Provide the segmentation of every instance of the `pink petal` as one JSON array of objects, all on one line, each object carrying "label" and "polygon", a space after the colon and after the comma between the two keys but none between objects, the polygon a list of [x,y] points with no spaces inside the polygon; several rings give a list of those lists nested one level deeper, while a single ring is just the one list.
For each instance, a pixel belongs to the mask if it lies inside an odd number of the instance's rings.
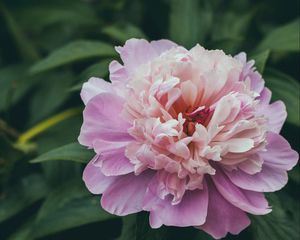
[{"label": "pink petal", "polygon": [[268,204],[263,194],[264,193],[255,192],[251,191],[243,190],[235,186],[226,175],[225,176],[221,169],[216,170],[216,175],[212,176],[212,179],[216,187],[219,192],[228,202],[244,211],[257,215],[262,215],[271,212],[271,209],[269,209]]},{"label": "pink petal", "polygon": [[154,173],[147,171],[137,176],[130,174],[118,177],[116,181],[111,185],[109,187],[102,195],[101,204],[104,209],[112,214],[122,216],[142,211],[142,203],[148,184],[152,177]]},{"label": "pink petal", "polygon": [[87,105],[83,112],[83,116],[84,120],[82,125],[80,134],[77,140],[83,145],[93,148],[96,140],[100,139],[119,142],[122,141],[128,141],[132,139],[126,130],[131,126],[121,118],[120,113],[123,107],[124,100],[120,97],[116,95],[109,93],[101,93],[90,100]]},{"label": "pink petal", "polygon": [[278,190],[282,188],[287,183],[288,179],[287,172],[284,170],[275,168],[265,163],[262,167],[262,171],[258,173],[251,175],[246,173],[241,170],[234,170],[225,172],[231,181],[237,186],[243,189],[248,190],[260,192],[273,192]]},{"label": "pink petal", "polygon": [[206,218],[207,213],[208,199],[208,193],[207,188],[205,183],[202,185],[204,186],[203,190],[186,191],[180,203],[172,206],[170,199],[167,198],[164,200],[159,199],[152,194],[152,198],[147,201],[148,207],[144,205],[144,209],[151,209],[151,203],[153,208],[150,214],[151,215],[151,219],[150,223],[153,228],[160,227],[161,223],[167,226],[179,226],[177,227],[195,226],[200,225],[204,223]]},{"label": "pink petal", "polygon": [[285,104],[281,101],[277,101],[265,107],[263,111],[265,116],[268,118],[268,130],[277,133],[279,133],[287,117],[287,114]]},{"label": "pink petal", "polygon": [[259,154],[264,161],[266,163],[270,166],[276,168],[286,170],[290,170],[296,165],[299,158],[299,156],[297,152],[291,149],[291,147],[289,143],[280,135],[272,132],[268,132],[267,137],[267,139],[266,137],[268,143],[266,147],[267,151],[266,152],[262,152]]},{"label": "pink petal", "polygon": [[231,204],[225,200],[212,183],[208,184],[209,198],[208,211],[206,221],[204,225],[197,227],[205,231],[214,237],[214,238],[219,239],[225,237],[229,231],[231,234],[238,234],[247,227],[251,223],[245,212],[239,209]]},{"label": "pink petal", "polygon": [[169,40],[163,39],[162,40],[152,41],[150,43],[151,45],[159,55],[164,52],[172,48],[177,46],[177,44]]},{"label": "pink petal", "polygon": [[108,177],[106,176],[102,173],[100,168],[94,165],[94,163],[99,157],[97,154],[87,165],[84,170],[83,175],[83,182],[84,180],[86,186],[91,193],[96,194],[100,194],[104,192],[116,179],[116,177]]},{"label": "pink petal", "polygon": [[81,97],[85,105],[87,104],[90,99],[99,94],[105,92],[113,92],[113,89],[111,83],[109,83],[102,79],[93,77],[83,84],[81,92]]},{"label": "pink petal", "polygon": [[95,163],[95,165],[100,167],[103,174],[107,176],[113,176],[122,175],[130,173],[134,171],[134,166],[125,155],[125,147],[120,147],[122,148],[118,148],[102,152],[100,156]]}]

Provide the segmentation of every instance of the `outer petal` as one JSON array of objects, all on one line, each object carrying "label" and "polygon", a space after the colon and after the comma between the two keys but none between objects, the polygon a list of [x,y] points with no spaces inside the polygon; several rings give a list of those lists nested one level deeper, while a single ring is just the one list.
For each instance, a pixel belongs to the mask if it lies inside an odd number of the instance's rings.
[{"label": "outer petal", "polygon": [[225,237],[228,232],[234,234],[238,234],[250,224],[250,221],[245,212],[237,208],[225,200],[215,187],[210,181],[208,184],[209,198],[208,211],[206,220],[205,224],[197,227],[205,231],[214,237],[214,238],[219,239]]},{"label": "outer petal", "polygon": [[77,140],[83,145],[93,148],[96,140],[100,139],[119,142],[122,141],[128,141],[133,138],[127,133],[127,129],[131,126],[121,118],[120,113],[123,107],[123,99],[116,95],[109,93],[101,93],[90,100],[87,105],[83,113],[84,120],[81,129],[80,135]]},{"label": "outer petal", "polygon": [[[152,203],[154,207],[150,214],[150,223],[153,228],[160,227],[162,223],[167,226],[176,226],[180,227],[195,226],[203,224],[205,221],[207,213],[208,199],[208,192],[207,188],[206,183],[203,183],[204,187],[203,190],[186,191],[180,203],[173,205],[171,204],[171,200],[167,198],[164,200],[158,199],[158,198],[150,200],[150,202],[148,198],[148,204]],[[147,208],[147,209],[152,208],[150,204]]]},{"label": "outer petal", "polygon": [[113,89],[111,83],[105,81],[105,80],[98,78],[93,77],[83,84],[81,92],[81,97],[85,105],[87,104],[90,99],[99,94],[105,92],[113,92]]},{"label": "outer petal", "polygon": [[168,50],[172,48],[177,46],[177,44],[169,40],[163,39],[162,40],[152,41],[150,43],[155,50],[159,55]]},{"label": "outer petal", "polygon": [[262,168],[261,172],[251,175],[239,170],[226,171],[226,174],[235,185],[243,189],[248,190],[260,192],[273,192],[278,190],[282,188],[287,183],[288,179],[287,172],[284,170],[275,168],[265,163]]},{"label": "outer petal", "polygon": [[212,179],[217,189],[224,198],[233,205],[239,208],[244,211],[257,215],[262,215],[271,212],[271,209],[269,209],[267,201],[262,193],[244,190],[241,189],[235,186],[226,175],[225,176],[221,169],[216,170],[216,175],[212,176]]},{"label": "outer petal", "polygon": [[134,166],[125,155],[125,147],[120,147],[122,148],[118,148],[102,152],[100,156],[95,163],[95,165],[100,167],[103,174],[107,176],[113,176],[122,175],[130,173],[134,171]]},{"label": "outer petal", "polygon": [[259,154],[266,164],[275,168],[286,170],[290,170],[296,165],[299,158],[299,156],[297,152],[291,149],[291,147],[289,143],[280,135],[272,132],[268,132],[266,139],[267,139],[268,144],[266,147],[267,151],[266,152],[262,152]]},{"label": "outer petal", "polygon": [[122,216],[142,211],[142,203],[148,184],[152,177],[154,173],[147,171],[137,176],[133,174],[129,174],[124,176],[119,177],[102,195],[101,204],[104,209],[109,212],[116,215]]},{"label": "outer petal", "polygon": [[97,154],[87,165],[84,170],[83,175],[83,179],[85,183],[86,186],[91,193],[96,194],[100,194],[104,192],[116,179],[116,177],[108,177],[104,175],[102,173],[100,168],[94,165],[94,163],[99,157]]},{"label": "outer petal", "polygon": [[157,53],[155,50],[150,44],[149,42],[143,39],[138,39],[132,38],[134,39],[127,40],[124,46],[122,47],[116,47],[116,51],[119,53],[121,58],[128,73],[133,73],[137,67],[148,62],[159,55]]}]

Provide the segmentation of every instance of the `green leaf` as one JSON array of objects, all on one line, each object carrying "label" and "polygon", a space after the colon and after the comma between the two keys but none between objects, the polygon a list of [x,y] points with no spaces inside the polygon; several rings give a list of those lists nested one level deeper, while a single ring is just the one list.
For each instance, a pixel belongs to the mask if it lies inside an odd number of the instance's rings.
[{"label": "green leaf", "polygon": [[28,125],[32,125],[45,118],[51,114],[57,109],[66,101],[67,101],[70,96],[68,89],[71,87],[74,80],[74,76],[69,72],[65,71],[66,72],[57,73],[45,74],[44,79],[38,83],[37,87],[31,97],[30,100],[29,112],[31,117]]},{"label": "green leaf", "polygon": [[299,19],[297,19],[287,24],[274,29],[267,34],[259,45],[258,50],[270,49],[272,51],[276,51],[281,52],[286,51],[297,52],[300,50],[299,45],[300,40],[299,35],[300,22]]},{"label": "green leaf", "polygon": [[300,125],[299,118],[299,91],[300,87],[299,82],[287,75],[281,72],[271,69],[267,70],[265,76],[266,84],[272,91],[272,100],[281,100],[285,103],[287,110],[288,116],[287,121],[298,126]]},{"label": "green leaf", "polygon": [[81,82],[77,84],[70,89],[70,91],[77,91],[81,89],[84,82],[88,81],[88,79],[92,77],[96,77],[103,78],[108,75],[109,70],[109,64],[111,61],[111,59],[107,59],[109,60],[104,60],[98,63],[92,65],[86,69],[81,73],[79,77],[80,81]]},{"label": "green leaf", "polygon": [[12,14],[4,5],[1,1],[0,3],[0,12],[3,16],[7,26],[8,27],[20,53],[24,59],[25,60],[36,60],[40,57],[35,47],[26,35],[24,31],[22,30]]},{"label": "green leaf", "polygon": [[187,47],[191,47],[200,42],[204,40],[210,27],[212,23],[212,12],[207,3],[205,1],[202,5],[200,9],[199,1],[195,0],[171,0],[170,26],[169,33],[171,40],[174,40],[176,43],[181,44]]},{"label": "green leaf", "polygon": [[98,196],[91,196],[82,184],[77,181],[66,182],[53,191],[48,197],[42,206],[39,212],[34,225],[32,228],[32,239],[38,238],[59,232],[65,230],[86,224],[115,218],[116,217],[107,213],[101,209]]},{"label": "green leaf", "polygon": [[257,70],[260,74],[263,74],[265,67],[267,61],[270,54],[270,50],[266,50],[266,51],[261,52],[249,58],[250,59],[251,59],[255,60],[255,66]]},{"label": "green leaf", "polygon": [[270,239],[275,240],[280,240],[288,238],[288,239],[293,240],[299,239],[299,231],[296,226],[298,226],[297,221],[300,221],[296,219],[300,216],[290,216],[288,210],[288,205],[292,204],[293,212],[297,211],[297,204],[292,201],[288,196],[284,197],[284,201],[288,200],[293,202],[286,202],[282,204],[279,198],[274,194],[269,194],[269,202],[273,209],[271,213],[264,216],[252,216],[252,224],[251,226],[254,237],[253,239],[260,240]]},{"label": "green leaf", "polygon": [[36,77],[28,76],[26,71],[27,71],[27,64],[18,64],[16,65],[11,65],[7,67],[0,69],[0,111],[7,110],[15,104],[31,89],[35,86],[39,79]]},{"label": "green leaf", "polygon": [[87,148],[82,146],[78,143],[70,143],[72,144],[65,145],[56,149],[54,149],[46,153],[41,155],[34,159],[29,162],[34,163],[38,163],[47,161],[60,160],[64,160],[77,162],[82,163],[87,163],[95,154],[92,150],[88,150]]},{"label": "green leaf", "polygon": [[118,25],[114,25],[108,26],[102,29],[102,32],[111,38],[123,44],[124,43],[129,39],[132,38],[146,38],[144,34],[140,29],[133,25],[129,24],[120,24]]},{"label": "green leaf", "polygon": [[48,188],[43,177],[37,174],[33,174],[20,180],[17,184],[11,187],[8,192],[3,192],[0,201],[0,222],[4,221],[18,213],[38,200],[42,199],[47,194]]},{"label": "green leaf", "polygon": [[110,45],[103,42],[98,41],[84,40],[79,40],[70,43],[52,52],[49,56],[33,65],[30,70],[33,74],[38,73],[68,64],[73,62],[95,57],[101,57],[114,56],[115,54],[114,48]]}]

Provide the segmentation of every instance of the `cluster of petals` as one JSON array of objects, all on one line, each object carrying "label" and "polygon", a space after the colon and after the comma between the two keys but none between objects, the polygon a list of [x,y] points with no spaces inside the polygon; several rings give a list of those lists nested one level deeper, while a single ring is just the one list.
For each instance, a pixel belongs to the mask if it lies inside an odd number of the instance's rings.
[{"label": "cluster of petals", "polygon": [[88,189],[95,194],[102,194],[101,206],[110,213],[122,216],[142,211],[149,211],[149,221],[152,228],[158,228],[163,225],[184,227],[191,226],[204,230],[215,238],[222,238],[229,232],[236,235],[251,223],[246,213],[261,215],[269,213],[271,209],[263,193],[280,190],[288,181],[287,171],[297,164],[298,155],[279,133],[287,116],[285,105],[280,100],[270,104],[271,92],[264,85],[264,80],[255,69],[253,60],[247,62],[245,52],[233,57],[220,50],[207,50],[198,45],[188,50],[168,40],[151,41],[131,39],[122,47],[115,47],[124,65],[116,61],[112,61],[109,67],[111,83],[102,79],[92,78],[82,86],[81,96],[85,106],[83,114],[84,119],[79,138],[80,143],[95,151],[96,155],[85,168],[83,178]]}]

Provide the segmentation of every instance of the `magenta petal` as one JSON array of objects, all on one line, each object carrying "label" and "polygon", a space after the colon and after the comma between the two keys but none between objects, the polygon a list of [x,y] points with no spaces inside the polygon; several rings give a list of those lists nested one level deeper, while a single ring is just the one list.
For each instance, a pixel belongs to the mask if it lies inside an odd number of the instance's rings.
[{"label": "magenta petal", "polygon": [[271,212],[271,210],[268,206],[268,202],[265,198],[263,193],[250,191],[241,189],[234,185],[226,175],[219,169],[216,173],[217,174],[211,177],[217,189],[224,198],[233,205],[239,208],[244,211],[257,215],[262,215]]},{"label": "magenta petal", "polygon": [[99,94],[105,92],[113,92],[112,84],[105,81],[105,80],[98,78],[93,77],[83,84],[81,92],[81,97],[85,105],[87,104],[90,99]]},{"label": "magenta petal", "polygon": [[266,152],[262,152],[259,154],[266,164],[275,168],[286,170],[290,170],[296,165],[299,158],[299,156],[297,152],[291,149],[291,147],[289,143],[280,135],[272,132],[268,132],[267,137],[267,139],[266,137],[268,143],[266,147],[267,151]]},{"label": "magenta petal", "polygon": [[212,183],[208,184],[209,198],[208,211],[205,224],[198,227],[213,236],[214,238],[219,239],[225,237],[229,231],[231,234],[238,234],[247,227],[250,223],[249,219],[245,212],[234,206],[225,200]]},{"label": "magenta petal", "polygon": [[261,172],[251,175],[239,170],[226,171],[226,174],[235,185],[243,189],[248,190],[260,192],[273,192],[278,190],[285,186],[288,180],[288,176],[285,170],[275,168],[265,163],[262,168]]},{"label": "magenta petal", "polygon": [[208,193],[207,188],[204,182],[204,189],[202,190],[186,191],[186,192],[181,201],[181,202],[175,205],[172,205],[170,200],[164,200],[158,204],[155,210],[151,211],[152,217],[152,222],[151,227],[157,227],[162,224],[169,226],[176,226],[180,227],[195,226],[200,225],[204,223],[206,219],[208,202]]},{"label": "magenta petal", "polygon": [[99,157],[97,154],[87,165],[84,170],[83,175],[83,182],[84,180],[86,186],[91,193],[96,194],[100,194],[104,192],[116,179],[116,177],[108,177],[104,175],[102,173],[100,168],[94,165],[94,163]]},{"label": "magenta petal", "polygon": [[109,93],[101,93],[90,100],[84,110],[83,115],[84,120],[81,129],[80,135],[78,141],[83,145],[93,148],[96,140],[100,139],[119,142],[122,141],[128,141],[133,138],[128,134],[127,129],[131,126],[121,118],[120,113],[122,111],[123,105],[124,100],[120,97],[116,95]]},{"label": "magenta petal", "polygon": [[130,174],[118,177],[118,179],[102,194],[101,204],[104,209],[109,212],[116,215],[122,216],[142,211],[142,204],[143,200],[148,184],[152,177],[154,173],[147,171],[137,176]]},{"label": "magenta petal", "polygon": [[100,156],[96,162],[95,161],[95,165],[100,167],[103,174],[107,176],[111,176],[122,175],[130,173],[134,171],[134,167],[133,165],[125,155],[125,147],[120,147],[122,148],[118,148],[102,152]]}]

